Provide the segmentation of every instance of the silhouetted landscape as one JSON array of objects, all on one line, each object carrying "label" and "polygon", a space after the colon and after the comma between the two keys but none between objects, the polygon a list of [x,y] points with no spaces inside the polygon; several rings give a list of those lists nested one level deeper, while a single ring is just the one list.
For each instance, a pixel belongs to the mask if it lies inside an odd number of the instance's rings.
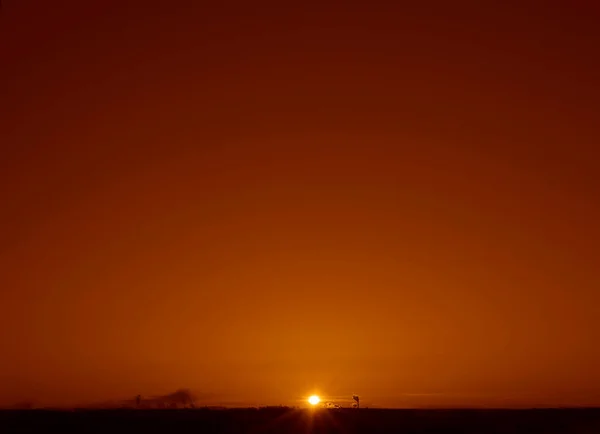
[{"label": "silhouetted landscape", "polygon": [[600,409],[486,410],[410,410],[366,409],[316,410],[281,407],[261,408],[216,410],[212,409],[165,410],[93,410],[57,411],[29,410],[0,412],[0,431],[13,433],[44,432],[69,433],[182,433],[187,432],[210,433],[378,433],[440,433],[491,434],[495,433],[528,434],[548,434],[557,433],[590,434],[600,432]]}]

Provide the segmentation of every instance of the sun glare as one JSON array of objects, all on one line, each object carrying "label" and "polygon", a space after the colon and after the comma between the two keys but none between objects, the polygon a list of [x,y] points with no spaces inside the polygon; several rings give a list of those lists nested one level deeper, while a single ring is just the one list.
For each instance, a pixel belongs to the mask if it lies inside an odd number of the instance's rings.
[{"label": "sun glare", "polygon": [[313,395],[308,398],[309,405],[310,404],[315,406],[320,403],[320,399],[317,395]]}]

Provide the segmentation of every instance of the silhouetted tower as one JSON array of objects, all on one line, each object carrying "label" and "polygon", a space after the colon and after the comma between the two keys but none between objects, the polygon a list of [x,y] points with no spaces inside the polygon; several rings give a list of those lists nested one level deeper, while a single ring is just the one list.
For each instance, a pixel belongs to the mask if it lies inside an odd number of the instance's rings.
[{"label": "silhouetted tower", "polygon": [[360,407],[360,403],[359,396],[355,394],[353,395],[353,399],[356,403],[356,408],[359,408]]}]

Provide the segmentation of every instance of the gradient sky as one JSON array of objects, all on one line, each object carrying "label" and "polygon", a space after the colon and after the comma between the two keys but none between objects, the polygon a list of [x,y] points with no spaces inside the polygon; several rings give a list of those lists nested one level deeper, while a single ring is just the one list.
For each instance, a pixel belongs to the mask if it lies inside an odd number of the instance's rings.
[{"label": "gradient sky", "polygon": [[327,396],[362,395],[363,402],[381,406],[550,405],[600,405],[600,30],[600,9],[595,1],[296,1],[218,1],[4,0],[0,18],[0,406],[26,400],[49,405],[64,405],[166,393],[185,386],[206,395],[210,403],[291,404],[315,391]]}]

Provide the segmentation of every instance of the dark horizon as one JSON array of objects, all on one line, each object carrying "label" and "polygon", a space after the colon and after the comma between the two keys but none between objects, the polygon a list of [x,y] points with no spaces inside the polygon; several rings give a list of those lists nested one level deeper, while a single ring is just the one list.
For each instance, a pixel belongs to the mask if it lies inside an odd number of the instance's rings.
[{"label": "dark horizon", "polygon": [[518,411],[513,410],[483,411],[453,411],[369,409],[365,410],[298,410],[283,408],[266,408],[262,409],[233,409],[217,411],[200,409],[184,411],[162,411],[124,410],[57,412],[0,412],[0,426],[19,432],[37,432],[50,426],[61,433],[78,432],[175,432],[182,430],[209,433],[243,432],[278,433],[323,433],[334,432],[374,434],[378,433],[401,432],[414,434],[421,433],[450,433],[477,434],[482,432],[542,434],[555,433],[584,434],[597,431],[600,426],[600,410],[540,410]]}]

